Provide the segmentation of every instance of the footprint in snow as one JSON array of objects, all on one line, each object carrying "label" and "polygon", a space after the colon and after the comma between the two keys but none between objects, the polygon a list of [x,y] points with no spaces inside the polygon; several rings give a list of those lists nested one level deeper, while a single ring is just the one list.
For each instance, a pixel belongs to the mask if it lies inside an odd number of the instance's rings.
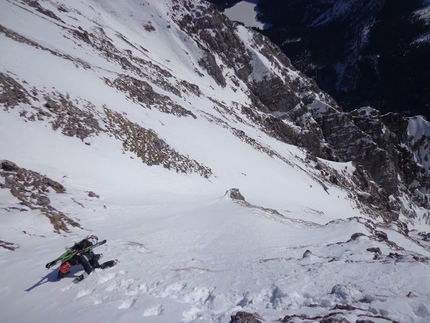
[{"label": "footprint in snow", "polygon": [[135,296],[139,294],[140,290],[139,288],[131,288],[131,286],[129,286],[125,292],[125,295],[128,296]]},{"label": "footprint in snow", "polygon": [[116,273],[107,273],[107,274],[100,276],[99,281],[98,279],[98,284],[102,284],[116,277]]},{"label": "footprint in snow", "polygon": [[126,309],[131,307],[136,302],[136,298],[130,298],[123,300],[123,302],[121,304],[118,308],[119,309]]},{"label": "footprint in snow", "polygon": [[62,288],[61,287],[61,292],[64,292],[70,289],[71,287],[75,285],[75,284],[72,283],[68,285]]},{"label": "footprint in snow", "polygon": [[148,293],[149,291],[149,286],[145,283],[141,283],[143,284],[139,284],[138,289],[139,292],[144,293]]},{"label": "footprint in snow", "polygon": [[156,316],[160,315],[164,312],[165,308],[165,305],[163,304],[162,304],[146,309],[143,313],[144,318],[145,317],[152,316]]},{"label": "footprint in snow", "polygon": [[179,283],[174,283],[166,286],[160,293],[160,296],[163,297],[169,297],[173,295],[177,294],[182,291],[187,287],[187,284],[185,283],[181,283],[177,282]]},{"label": "footprint in snow", "polygon": [[80,290],[77,295],[76,294],[75,300],[88,295],[94,290],[92,289],[82,289],[84,290]]},{"label": "footprint in snow", "polygon": [[94,305],[98,305],[109,301],[110,299],[111,301],[111,297],[109,296],[107,296],[101,297],[101,295],[96,295],[98,296],[94,297]]},{"label": "footprint in snow", "polygon": [[125,244],[125,248],[130,251],[141,253],[145,253],[146,251],[146,250],[145,246],[141,243],[133,241],[129,241]]},{"label": "footprint in snow", "polygon": [[129,280],[123,279],[119,279],[121,280],[113,281],[106,289],[106,291],[119,291],[117,290],[124,291],[128,291],[130,290],[130,286],[134,283],[134,279],[127,279]]}]

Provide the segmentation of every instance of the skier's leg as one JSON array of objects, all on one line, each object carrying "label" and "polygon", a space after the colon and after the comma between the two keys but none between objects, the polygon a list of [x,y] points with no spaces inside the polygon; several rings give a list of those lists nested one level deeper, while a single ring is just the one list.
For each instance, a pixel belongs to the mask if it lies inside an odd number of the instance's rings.
[{"label": "skier's leg", "polygon": [[87,254],[84,254],[79,257],[79,261],[80,263],[83,267],[86,273],[89,275],[93,270],[92,266],[91,266],[90,262],[92,258],[90,254],[86,253]]},{"label": "skier's leg", "polygon": [[110,261],[105,262],[99,266],[101,267],[99,268],[103,269],[115,266],[118,262],[117,260],[112,260]]},{"label": "skier's leg", "polygon": [[90,260],[90,263],[93,268],[100,268],[100,265],[98,261],[102,256],[101,254],[95,254],[91,253],[92,255],[90,256],[92,256]]},{"label": "skier's leg", "polygon": [[87,277],[93,270],[93,269],[90,264],[91,257],[92,256],[87,253],[82,255],[77,256],[77,260],[83,267],[85,271],[84,273],[74,279],[73,283],[77,283],[81,281]]}]

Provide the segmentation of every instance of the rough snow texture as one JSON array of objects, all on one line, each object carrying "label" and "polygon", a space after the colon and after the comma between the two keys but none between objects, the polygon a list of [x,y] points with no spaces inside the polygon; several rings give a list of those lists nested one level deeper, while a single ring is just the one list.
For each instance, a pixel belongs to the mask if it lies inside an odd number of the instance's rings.
[{"label": "rough snow texture", "polygon": [[[227,322],[237,320],[300,322],[318,321],[429,322],[429,244],[426,148],[420,140],[428,135],[428,124],[420,119],[397,119],[396,115],[381,116],[371,109],[363,109],[351,114],[343,113],[333,100],[294,68],[280,50],[261,35],[232,22],[204,1],[105,1],[101,0],[63,1],[29,1],[9,0],[0,2],[0,139],[0,277],[0,322],[53,322],[71,318],[75,321],[134,322]],[[71,282],[82,271],[75,267],[67,278],[55,282],[57,273],[43,266],[90,232],[109,242],[98,249],[107,259],[121,260],[113,269],[97,270],[77,286]],[[390,158],[386,164],[364,163],[369,154],[388,156],[400,146],[404,148],[398,155],[411,162],[401,173]],[[50,210],[63,217],[64,223],[56,227],[49,215]],[[394,138],[398,141],[390,152],[386,145]],[[381,131],[372,133],[367,124],[375,125]],[[391,177],[375,175],[384,168]]]}]

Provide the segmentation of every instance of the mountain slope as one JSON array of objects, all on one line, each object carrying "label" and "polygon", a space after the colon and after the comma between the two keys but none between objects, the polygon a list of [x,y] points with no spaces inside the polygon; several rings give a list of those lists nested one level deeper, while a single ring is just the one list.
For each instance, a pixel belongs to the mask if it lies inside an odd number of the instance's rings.
[{"label": "mountain slope", "polygon": [[[417,217],[417,213],[400,201],[405,187],[410,191],[406,194],[413,197],[416,203],[421,206],[427,205],[425,197],[429,188],[429,170],[416,155],[417,150],[428,151],[427,141],[429,136],[424,135],[418,143],[415,139],[418,135],[407,129],[415,129],[415,118],[407,118],[397,114],[389,113],[385,115],[374,109],[366,107],[346,113],[342,112],[332,100],[330,104],[335,109],[327,109],[309,96],[311,104],[307,103],[291,110],[282,116],[284,120],[288,119],[301,128],[311,130],[301,132],[298,136],[294,136],[294,144],[304,146],[317,156],[333,160],[344,161],[353,161],[362,166],[379,187],[375,187],[370,193],[372,198],[377,197],[376,204],[387,211],[386,216],[392,219],[400,211],[411,219]],[[374,17],[365,14],[369,9],[383,6],[379,3],[371,2],[357,6],[351,3],[345,4],[341,2],[335,4],[331,3],[323,6],[305,7],[299,10],[304,16],[311,8],[315,14],[306,16],[306,21],[324,29],[326,25],[332,26],[337,19],[342,19],[344,25],[349,18],[354,19],[354,24],[348,24],[348,30],[354,30],[354,35],[361,32],[362,21]],[[287,21],[293,24],[300,15],[294,13],[304,4],[290,2],[280,9],[276,13],[285,12],[289,7],[294,18]],[[414,12],[426,20],[426,10]],[[273,7],[268,6],[266,10],[277,8],[278,3],[272,3]],[[317,48],[323,51],[328,47],[324,44]],[[418,123],[427,124],[422,118],[418,117]],[[272,108],[276,110],[285,110],[279,105]],[[320,149],[316,150],[316,142],[320,142]],[[226,4],[216,2],[222,9]],[[360,73],[347,73],[349,77]],[[350,11],[358,13],[350,17]],[[369,187],[364,182],[360,187]],[[425,211],[423,217],[429,218]],[[367,38],[362,45],[368,44]],[[395,78],[402,77],[400,72]],[[327,37],[315,37],[319,40]],[[353,46],[358,42],[353,42],[349,45]],[[368,85],[375,83],[366,81]],[[337,29],[341,33],[342,27]],[[317,66],[311,64],[306,67]],[[330,10],[334,6],[336,10]],[[279,26],[271,29],[276,30]]]},{"label": "mountain slope", "polygon": [[[69,1],[9,1],[0,3],[1,84],[0,163],[0,273],[4,282],[0,288],[1,321],[101,320],[115,322],[143,321],[148,322],[228,322],[237,311],[256,312],[265,320],[306,321],[304,315],[320,320],[337,317],[352,322],[362,318],[377,322],[408,321],[424,322],[429,319],[427,270],[429,255],[427,206],[418,204],[410,190],[420,178],[415,175],[428,165],[423,162],[409,172],[412,182],[397,181],[390,192],[381,191],[370,172],[348,159],[348,142],[366,142],[372,149],[378,138],[367,133],[359,121],[380,120],[368,112],[353,116],[342,111],[331,98],[293,67],[279,49],[259,34],[231,21],[203,1],[140,1],[106,2],[101,0]],[[55,281],[56,271],[46,271],[44,265],[62,253],[63,248],[91,232],[109,241],[99,249],[107,260],[117,258],[121,261],[114,269],[97,270],[77,286],[70,279],[79,274],[79,267],[62,281]],[[427,124],[421,119],[406,120],[408,134],[419,149],[406,145],[405,158],[426,159]],[[414,193],[425,200],[425,186]],[[394,133],[394,129],[381,126],[386,134]],[[334,125],[352,132],[336,132]],[[379,274],[376,284],[371,275]],[[239,188],[244,199],[233,188]]]}]

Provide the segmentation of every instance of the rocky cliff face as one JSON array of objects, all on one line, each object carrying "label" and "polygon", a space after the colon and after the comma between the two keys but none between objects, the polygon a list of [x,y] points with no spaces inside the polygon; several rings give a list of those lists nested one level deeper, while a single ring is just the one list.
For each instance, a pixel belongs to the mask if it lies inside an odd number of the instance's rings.
[{"label": "rocky cliff face", "polygon": [[[367,204],[374,206],[385,214],[387,220],[397,219],[400,211],[406,211],[400,200],[405,194],[421,205],[426,205],[429,184],[429,171],[425,164],[417,162],[417,152],[429,151],[418,143],[415,135],[408,132],[409,124],[418,120],[428,126],[424,119],[417,117],[410,119],[394,113],[382,115],[377,109],[363,108],[349,112],[343,112],[333,100],[321,92],[311,80],[304,77],[291,78],[291,73],[280,76],[273,74],[269,74],[259,81],[247,82],[252,93],[258,100],[256,106],[279,114],[271,123],[275,128],[270,131],[289,143],[305,147],[312,154],[317,157],[339,161],[354,161],[358,166],[357,177],[361,179],[360,188],[370,195],[361,195]],[[291,68],[289,60],[283,57],[281,52],[263,38],[254,33],[254,40],[260,48],[265,48],[266,57],[279,62]],[[375,3],[366,3],[364,11],[354,5],[354,11],[367,12],[368,6],[374,7]],[[413,207],[406,213],[412,218],[417,217]],[[420,139],[422,143],[427,143],[428,138],[424,133]],[[212,15],[214,19],[223,19],[216,16]],[[426,212],[424,217],[429,218]],[[360,20],[358,16],[353,19]],[[350,7],[344,7],[345,11]],[[238,52],[244,52],[243,48]],[[321,17],[322,13],[316,16]]]},{"label": "rocky cliff face", "polygon": [[13,210],[21,212],[26,212],[29,210],[38,210],[49,219],[54,228],[55,232],[69,231],[68,226],[76,227],[80,227],[79,223],[62,212],[58,210],[52,205],[48,195],[54,192],[60,194],[66,191],[63,185],[36,172],[22,168],[14,163],[7,160],[0,160],[0,176],[5,183],[0,183],[0,188],[10,190],[11,194],[20,201],[20,207],[12,206],[4,209],[8,212]]},{"label": "rocky cliff face", "polygon": [[[405,4],[381,1],[370,1],[363,3],[343,1],[324,3],[318,1],[304,2],[271,2],[260,0],[258,4],[262,21],[274,24],[271,28],[262,32],[280,45],[283,52],[290,54],[294,63],[307,74],[315,78],[318,84],[331,93],[348,109],[361,104],[371,103],[384,110],[404,110],[405,102],[416,107],[407,97],[418,95],[417,88],[408,88],[407,95],[401,90],[402,100],[397,100],[400,93],[393,89],[390,95],[373,92],[374,100],[365,98],[364,83],[382,87],[384,82],[395,82],[404,85],[407,78],[400,72],[404,63],[394,65],[399,73],[393,76],[397,81],[378,75],[378,81],[369,80],[363,59],[373,61],[375,72],[387,57],[378,53],[370,54],[369,48],[377,46],[382,53],[389,50],[389,46],[397,46],[395,41],[389,44],[377,41],[377,37],[399,32],[407,34],[406,38],[401,37],[404,50],[410,53],[425,50],[427,45],[424,41],[418,46],[415,40],[425,33],[425,11],[419,16],[417,10],[425,5],[419,1]],[[395,113],[385,113],[368,107],[343,113],[334,101],[323,100],[323,105],[317,100],[305,98],[291,110],[291,105],[281,104],[277,106],[266,105],[277,111],[289,111],[281,117],[299,126],[306,134],[300,133],[298,141],[295,134],[289,134],[290,142],[304,146],[319,157],[342,161],[353,160],[367,172],[375,186],[368,199],[386,211],[388,218],[395,218],[402,207],[395,200],[405,193],[421,205],[425,204],[428,187],[428,167],[419,156],[420,152],[427,151],[418,141],[426,145],[428,138],[422,128],[419,140],[409,124],[422,123],[428,125],[420,116],[410,119]],[[262,88],[260,100],[269,97],[276,100],[277,95],[290,96],[277,88],[272,80],[270,85]],[[425,66],[426,61],[420,60],[414,65],[418,70]],[[231,4],[211,0],[221,9]],[[411,75],[422,75],[413,71],[412,66],[408,66]],[[411,210],[408,214],[414,218],[417,213]],[[393,29],[386,29],[389,20]],[[429,93],[421,92],[422,99]],[[373,186],[367,183],[362,188]],[[427,114],[426,110],[415,110]],[[301,90],[294,88],[295,93]],[[275,52],[274,57],[280,56]]]},{"label": "rocky cliff face", "polygon": [[[330,109],[325,109],[314,114],[316,119],[321,126],[322,130],[330,145],[340,160],[353,160],[367,172],[372,180],[377,186],[369,198],[371,203],[376,203],[388,212],[386,217],[394,219],[401,210],[410,218],[414,218],[418,216],[413,207],[407,211],[405,205],[400,202],[405,195],[409,196],[413,201],[422,206],[427,204],[429,185],[429,171],[427,165],[418,161],[417,154],[427,149],[422,146],[417,147],[415,138],[418,136],[426,146],[428,138],[424,135],[417,135],[415,129],[415,123],[424,123],[427,130],[428,124],[421,116],[409,119],[393,113],[383,115],[377,110],[370,108],[362,108],[349,113],[335,112]],[[428,220],[429,213],[425,212],[424,217]]]}]

